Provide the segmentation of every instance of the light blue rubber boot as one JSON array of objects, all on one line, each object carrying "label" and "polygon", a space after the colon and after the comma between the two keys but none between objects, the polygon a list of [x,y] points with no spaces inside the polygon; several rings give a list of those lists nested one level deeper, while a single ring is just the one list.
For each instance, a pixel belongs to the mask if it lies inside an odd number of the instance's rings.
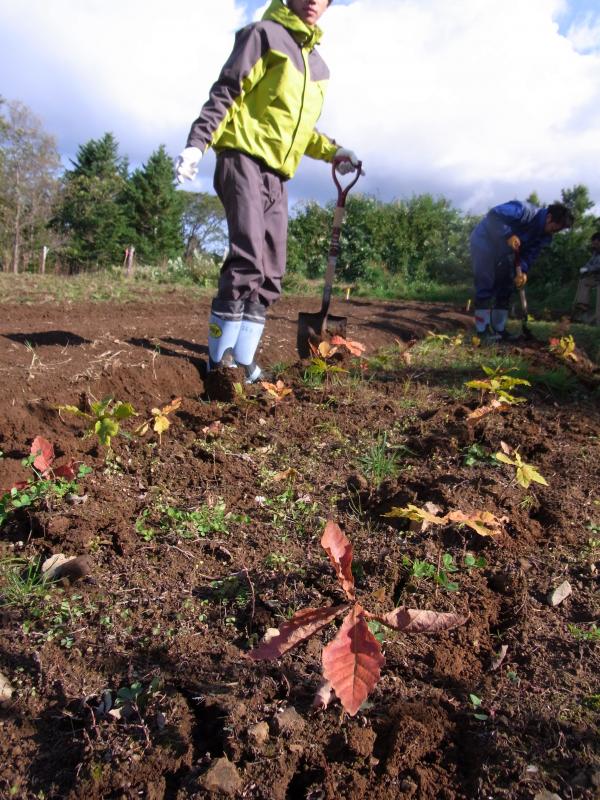
[{"label": "light blue rubber boot", "polygon": [[254,359],[265,327],[265,309],[261,304],[246,302],[242,322],[233,352],[233,356],[237,365],[244,368],[246,375],[246,383],[250,384],[258,381],[262,375],[262,370]]},{"label": "light blue rubber boot", "polygon": [[491,312],[489,308],[484,309],[476,309],[474,313],[475,325],[477,333],[484,333],[487,329],[490,324],[491,318]]},{"label": "light blue rubber boot", "polygon": [[501,334],[505,331],[508,319],[508,309],[493,309],[491,313],[491,326],[496,333]]},{"label": "light blue rubber boot", "polygon": [[211,314],[209,321],[209,335],[208,339],[209,359],[209,372],[224,366],[235,366],[232,354],[239,335],[242,322],[238,321],[223,320],[217,315]]}]

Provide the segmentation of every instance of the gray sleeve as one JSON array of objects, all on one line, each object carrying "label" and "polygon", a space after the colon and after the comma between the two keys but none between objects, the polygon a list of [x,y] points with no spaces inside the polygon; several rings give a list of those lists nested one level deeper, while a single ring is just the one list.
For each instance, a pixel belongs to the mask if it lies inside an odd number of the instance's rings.
[{"label": "gray sleeve", "polygon": [[211,145],[214,135],[221,125],[234,110],[236,100],[242,92],[244,80],[269,48],[266,34],[260,23],[247,26],[237,33],[233,49],[217,80],[210,89],[209,98],[202,108],[198,117],[192,124],[186,146],[200,148],[203,152]]}]

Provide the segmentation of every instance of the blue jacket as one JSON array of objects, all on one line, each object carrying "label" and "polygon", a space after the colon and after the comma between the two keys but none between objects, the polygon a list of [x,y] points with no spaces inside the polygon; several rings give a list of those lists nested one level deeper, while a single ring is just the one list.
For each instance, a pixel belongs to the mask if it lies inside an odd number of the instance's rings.
[{"label": "blue jacket", "polygon": [[526,272],[538,256],[541,249],[552,242],[552,235],[544,232],[544,228],[548,211],[547,207],[540,209],[530,203],[515,200],[493,207],[483,220],[477,225],[472,234],[471,239],[474,246],[483,247],[499,260],[513,251],[507,242],[508,238],[513,235],[517,235],[521,242],[520,254],[522,271]]}]

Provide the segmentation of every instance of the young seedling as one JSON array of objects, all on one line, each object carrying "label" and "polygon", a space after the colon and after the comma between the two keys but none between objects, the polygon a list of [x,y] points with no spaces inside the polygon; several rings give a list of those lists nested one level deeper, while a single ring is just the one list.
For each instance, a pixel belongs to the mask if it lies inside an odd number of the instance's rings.
[{"label": "young seedling", "polygon": [[[505,370],[500,367],[493,369],[485,365],[481,365],[483,370],[488,377],[485,379],[468,381],[464,383],[466,387],[479,390],[484,394],[490,395],[500,404],[504,403],[510,405],[525,403],[526,399],[522,397],[518,397],[511,394],[511,390],[518,386],[531,386],[530,382],[524,379],[513,377],[507,373],[514,371],[514,368]],[[498,404],[492,404],[494,410],[498,409]]]},{"label": "young seedling", "polygon": [[85,433],[86,437],[96,435],[100,443],[110,451],[112,439],[120,433],[120,426],[123,421],[138,414],[130,403],[124,403],[120,401],[114,401],[111,396],[99,401],[91,403],[89,412],[83,411],[75,405],[58,405],[58,411],[65,411],[88,421],[88,427]]},{"label": "young seedling", "polygon": [[292,389],[286,386],[282,380],[278,380],[275,384],[265,381],[261,382],[261,386],[266,390],[267,395],[277,403],[279,402],[292,393]]},{"label": "young seedling", "polygon": [[498,466],[497,462],[493,455],[484,447],[477,443],[473,443],[464,450],[463,465],[468,467],[489,466]]},{"label": "young seedling", "polygon": [[429,330],[426,337],[426,341],[439,343],[442,344],[448,344],[449,346],[456,347],[462,345],[464,340],[463,334],[459,333],[453,336],[445,334],[440,334]]},{"label": "young seedling", "polygon": [[418,581],[424,579],[433,579],[435,583],[443,588],[447,591],[452,592],[460,590],[459,583],[450,579],[450,574],[457,572],[458,568],[455,564],[452,555],[449,553],[440,554],[439,565],[437,567],[433,564],[427,561],[418,559],[412,560],[405,555],[402,560],[403,566],[410,570],[411,577]]},{"label": "young seedling", "polygon": [[476,720],[484,721],[488,719],[488,715],[481,712],[482,702],[481,698],[476,695],[471,693],[469,697],[473,711],[474,711],[473,716]]},{"label": "young seedling", "polygon": [[44,437],[36,436],[32,443],[29,456],[21,462],[24,467],[32,468],[33,476],[24,481],[19,481],[7,492],[0,495],[0,527],[8,518],[10,513],[18,509],[34,506],[38,501],[45,500],[53,496],[59,498],[77,491],[76,477],[83,477],[92,470],[81,463],[76,474],[75,469],[75,461],[71,459],[61,466],[54,466],[55,456],[53,446]]},{"label": "young seedling", "polygon": [[398,607],[383,615],[369,613],[357,600],[352,565],[353,550],[350,542],[336,523],[330,520],[325,527],[321,543],[327,553],[347,601],[340,605],[302,609],[279,629],[269,631],[262,643],[249,653],[249,658],[256,661],[277,659],[297,645],[322,629],[342,614],[346,615],[334,639],[322,649],[322,659],[324,682],[317,694],[314,704],[327,707],[333,692],[338,697],[347,713],[354,717],[378,681],[385,659],[381,652],[381,644],[369,628],[369,621],[375,621],[390,629],[406,633],[430,633],[453,628],[465,623],[466,618],[456,614]]},{"label": "young seedling", "polygon": [[576,362],[579,360],[575,351],[576,347],[575,342],[572,335],[568,335],[558,338],[551,338],[549,341],[549,351],[563,360]]},{"label": "young seedling", "polygon": [[521,457],[517,448],[513,449],[504,442],[500,441],[502,450],[495,454],[496,459],[500,462],[514,466],[516,470],[516,481],[524,488],[528,488],[533,481],[543,485],[548,485],[546,479],[539,473],[535,467],[524,462]]},{"label": "young seedling", "polygon": [[409,503],[406,507],[394,507],[382,516],[390,518],[405,518],[411,520],[420,531],[424,532],[432,525],[444,526],[450,524],[466,525],[483,537],[489,537],[501,534],[502,530],[502,524],[508,520],[504,517],[498,519],[491,512],[483,511],[472,512],[468,514],[457,509],[441,516],[437,513],[440,509],[429,504],[422,508]]},{"label": "young seedling", "polygon": [[162,435],[171,425],[168,415],[179,409],[183,398],[178,397],[173,399],[170,403],[160,408],[155,408],[151,409],[152,418],[143,423],[134,430],[134,434],[140,437],[145,435],[149,429],[152,424],[153,430],[159,435],[159,444],[162,440]]}]

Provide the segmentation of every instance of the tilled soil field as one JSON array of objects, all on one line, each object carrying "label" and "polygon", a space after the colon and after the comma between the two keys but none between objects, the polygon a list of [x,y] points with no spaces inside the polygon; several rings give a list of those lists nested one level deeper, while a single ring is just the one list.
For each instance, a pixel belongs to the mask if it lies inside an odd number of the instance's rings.
[{"label": "tilled soil field", "polygon": [[[444,305],[336,301],[332,312],[348,316],[348,336],[367,347],[361,359],[341,349],[330,357],[299,362],[295,353],[296,313],[318,309],[317,300],[284,298],[270,317],[260,357],[292,391],[279,401],[261,386],[245,388],[236,369],[205,379],[207,301],[192,302],[178,295],[160,303],[0,306],[0,493],[17,485],[16,503],[5,498],[0,575],[0,797],[5,798],[293,798],[445,798],[598,798],[600,790],[599,714],[600,395],[593,367],[578,379],[572,360],[560,361],[543,342],[483,350],[470,345],[469,316]],[[371,620],[370,628],[385,658],[380,679],[356,715],[347,714],[336,698],[324,709],[312,704],[321,683],[321,649],[335,637],[339,619],[277,660],[254,662],[247,655],[269,629],[279,628],[298,611],[346,601],[320,540],[327,520],[337,522],[354,547],[353,573],[359,605],[378,615],[402,606],[460,614],[465,624],[434,634],[399,633]],[[492,397],[464,387],[465,380],[486,378],[478,364],[509,367],[515,361],[533,385],[511,389],[526,401],[476,419],[469,415]],[[95,402],[107,397],[132,405],[139,416],[122,420],[109,448],[85,433],[90,420],[56,407],[68,404],[89,415]],[[481,536],[467,523],[430,524],[387,513],[410,505],[423,508],[436,515],[488,512],[499,524],[494,536]],[[38,434],[53,444],[56,460],[31,486],[32,465],[23,465]],[[133,436],[133,429],[176,398],[183,399],[162,435]],[[547,481],[525,487],[516,480],[515,467],[493,458],[503,444],[513,462],[517,455]],[[41,563],[56,554],[79,558],[50,579],[40,578]],[[90,470],[67,488],[52,475],[71,461]]]}]

